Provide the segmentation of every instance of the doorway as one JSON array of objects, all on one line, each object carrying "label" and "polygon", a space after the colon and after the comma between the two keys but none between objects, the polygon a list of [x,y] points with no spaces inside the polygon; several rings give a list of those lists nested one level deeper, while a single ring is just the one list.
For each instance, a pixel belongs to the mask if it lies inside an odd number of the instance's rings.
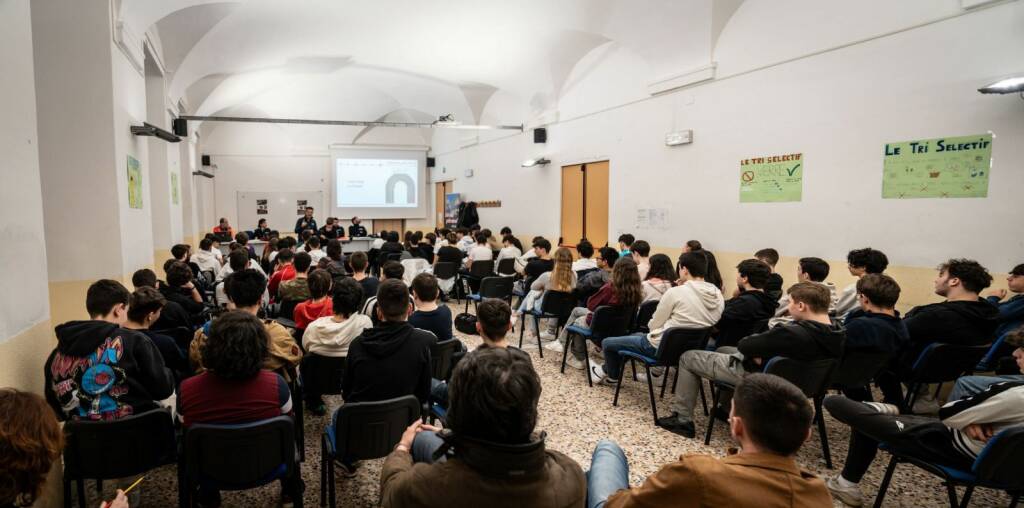
[{"label": "doorway", "polygon": [[440,229],[445,227],[444,217],[445,211],[445,194],[452,193],[452,181],[446,181],[444,182],[435,182],[435,217],[436,227]]},{"label": "doorway", "polygon": [[581,238],[585,238],[597,248],[604,246],[608,241],[609,160],[562,167],[561,210],[561,246],[574,247]]}]

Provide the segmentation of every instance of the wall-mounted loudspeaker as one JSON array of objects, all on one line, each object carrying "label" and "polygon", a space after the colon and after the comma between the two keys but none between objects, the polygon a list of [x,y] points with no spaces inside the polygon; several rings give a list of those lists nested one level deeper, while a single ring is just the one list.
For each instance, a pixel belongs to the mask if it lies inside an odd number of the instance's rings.
[{"label": "wall-mounted loudspeaker", "polygon": [[546,128],[537,128],[533,130],[534,139],[534,143],[546,143],[547,139],[547,135]]},{"label": "wall-mounted loudspeaker", "polygon": [[201,158],[202,166],[211,166],[211,160],[209,155],[202,155]]},{"label": "wall-mounted loudspeaker", "polygon": [[173,133],[178,136],[184,137],[188,137],[188,133],[187,120],[178,118],[172,121],[172,125]]},{"label": "wall-mounted loudspeaker", "polygon": [[435,165],[436,161],[434,157],[427,157],[426,160],[426,166],[427,168],[431,168],[435,167]]}]

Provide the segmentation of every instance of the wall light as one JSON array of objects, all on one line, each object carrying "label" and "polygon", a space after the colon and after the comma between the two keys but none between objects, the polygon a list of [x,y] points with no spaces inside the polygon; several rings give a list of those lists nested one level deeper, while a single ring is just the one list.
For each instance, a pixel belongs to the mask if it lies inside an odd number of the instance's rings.
[{"label": "wall light", "polygon": [[978,89],[979,92],[985,94],[990,94],[994,93],[999,94],[1004,94],[1020,92],[1024,92],[1024,77],[1014,77],[1010,78],[1007,78]]},{"label": "wall light", "polygon": [[543,157],[539,157],[541,158],[528,159],[522,162],[521,167],[533,167],[539,165],[543,166],[549,164],[551,161]]}]

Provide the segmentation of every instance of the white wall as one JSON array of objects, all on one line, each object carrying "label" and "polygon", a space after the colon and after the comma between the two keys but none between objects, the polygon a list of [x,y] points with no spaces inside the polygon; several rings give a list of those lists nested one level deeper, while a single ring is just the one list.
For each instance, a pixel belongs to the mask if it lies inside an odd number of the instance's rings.
[{"label": "white wall", "polygon": [[[668,208],[671,226],[667,230],[637,232],[654,245],[677,246],[694,237],[715,249],[743,252],[770,245],[791,256],[811,255],[841,259],[852,246],[871,245],[886,251],[896,265],[930,266],[952,255],[974,257],[998,271],[1018,263],[1024,238],[1005,229],[1024,213],[1019,189],[1024,188],[1024,176],[1019,163],[1024,157],[1024,102],[1015,96],[983,96],[975,88],[1024,69],[1024,2],[1014,2],[760,70],[710,82],[602,112],[581,113],[550,126],[547,145],[532,145],[529,132],[459,150],[461,134],[439,131],[433,141],[438,163],[432,177],[456,175],[455,190],[472,200],[502,199],[503,207],[480,210],[482,223],[557,238],[559,227],[560,165],[606,159],[611,161],[610,235],[632,230],[636,208]],[[946,136],[979,134],[990,130],[996,134],[988,199],[881,200],[882,153],[885,142]],[[803,152],[806,162],[802,203],[742,204],[738,202],[738,162],[749,156]],[[765,38],[765,32],[725,28],[719,44],[728,47],[754,47]],[[672,128],[694,129],[694,144],[667,148],[662,139]],[[520,160],[542,154],[554,161],[546,168],[519,168]],[[779,27],[786,9],[758,21],[762,26]],[[567,105],[580,103],[571,90],[560,102]],[[594,82],[578,87],[592,97]],[[462,177],[465,168],[475,169],[474,178]]]}]

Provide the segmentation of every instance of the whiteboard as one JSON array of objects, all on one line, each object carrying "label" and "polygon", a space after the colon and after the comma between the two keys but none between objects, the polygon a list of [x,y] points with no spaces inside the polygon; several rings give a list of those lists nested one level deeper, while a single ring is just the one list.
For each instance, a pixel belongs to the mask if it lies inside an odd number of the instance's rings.
[{"label": "whiteboard", "polygon": [[[324,208],[323,191],[272,192],[238,191],[236,200],[237,206],[236,215],[238,223],[233,225],[236,231],[250,231],[256,228],[259,219],[266,218],[271,229],[279,231],[283,234],[293,232],[296,220],[304,213],[298,211],[298,201],[302,201],[315,208],[314,216],[319,227],[324,224],[328,213]],[[259,213],[262,209],[267,213]]]}]

